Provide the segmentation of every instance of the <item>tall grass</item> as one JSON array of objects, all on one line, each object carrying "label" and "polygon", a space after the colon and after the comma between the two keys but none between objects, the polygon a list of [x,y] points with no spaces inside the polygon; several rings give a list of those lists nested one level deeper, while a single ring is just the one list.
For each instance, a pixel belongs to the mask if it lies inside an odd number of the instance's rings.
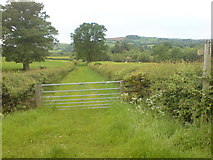
[{"label": "tall grass", "polygon": [[3,157],[6,158],[88,158],[210,158],[211,149],[210,142],[210,126],[204,125],[198,129],[194,126],[183,126],[177,121],[169,119],[166,116],[159,119],[154,118],[151,112],[147,112],[142,115],[135,111],[131,105],[120,103],[115,103],[108,109],[75,109],[64,111],[57,111],[51,107],[44,107],[24,112],[17,112],[12,115],[5,118],[3,122]]},{"label": "tall grass", "polygon": [[134,158],[210,158],[211,154],[211,150],[210,141],[211,133],[210,124],[206,124],[199,128],[196,126],[182,126],[179,121],[175,120],[165,116],[160,118],[154,118],[152,112],[148,111],[142,114],[140,114],[131,106],[127,104],[116,104],[109,110],[107,114],[108,126],[108,134],[107,132],[108,140],[104,143],[113,144],[117,144],[112,147],[110,151],[113,155],[117,157]]}]

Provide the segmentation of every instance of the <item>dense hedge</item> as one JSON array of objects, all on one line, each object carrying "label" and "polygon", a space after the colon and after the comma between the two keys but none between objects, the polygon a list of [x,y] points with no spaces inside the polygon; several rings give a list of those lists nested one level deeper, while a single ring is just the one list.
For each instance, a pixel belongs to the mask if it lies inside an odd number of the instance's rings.
[{"label": "dense hedge", "polygon": [[74,64],[73,62],[69,62],[58,68],[42,69],[32,70],[24,72],[3,72],[2,85],[2,99],[3,113],[6,113],[21,109],[25,109],[34,106],[35,102],[33,97],[34,93],[34,86],[37,84],[45,83],[49,83],[58,79],[62,77],[68,73],[70,71],[74,69]]},{"label": "dense hedge", "polygon": [[177,117],[183,120],[188,122],[192,122],[199,117],[201,117],[209,122],[210,118],[210,110],[212,106],[213,99],[212,98],[212,88],[210,88],[210,94],[203,96],[202,93],[202,63],[175,63],[177,64],[169,63],[150,63],[138,65],[139,64],[105,63],[93,63],[88,65],[95,70],[113,80],[124,79],[125,81],[125,90],[126,92],[123,96],[124,100],[137,105],[140,110],[146,110],[147,108],[153,110],[156,114],[156,116],[164,115],[166,112],[171,114],[173,117]]}]

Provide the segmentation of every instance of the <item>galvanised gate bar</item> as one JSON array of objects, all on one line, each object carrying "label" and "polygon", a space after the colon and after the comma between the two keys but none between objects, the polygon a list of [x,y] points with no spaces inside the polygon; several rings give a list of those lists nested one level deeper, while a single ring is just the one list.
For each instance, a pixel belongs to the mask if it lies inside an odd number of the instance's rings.
[{"label": "galvanised gate bar", "polygon": [[[40,102],[37,102],[44,105],[53,105],[57,108],[61,110],[67,110],[67,109],[80,107],[83,108],[108,108],[111,102],[116,101],[120,101],[120,96],[122,92],[123,88],[123,81],[104,81],[100,82],[89,82],[71,83],[49,84],[42,84],[39,86],[37,86],[37,94],[40,98]],[[59,87],[60,85],[60,89],[56,89]]]}]

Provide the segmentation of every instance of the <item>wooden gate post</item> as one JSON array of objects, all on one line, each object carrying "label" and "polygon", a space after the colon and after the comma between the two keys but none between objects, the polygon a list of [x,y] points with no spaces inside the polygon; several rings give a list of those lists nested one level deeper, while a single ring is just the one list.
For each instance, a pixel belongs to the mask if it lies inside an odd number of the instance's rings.
[{"label": "wooden gate post", "polygon": [[41,85],[36,85],[35,88],[35,101],[36,107],[39,107],[41,104]]},{"label": "wooden gate post", "polygon": [[121,80],[120,83],[120,93],[123,94],[124,94],[124,80]]},{"label": "wooden gate post", "polygon": [[203,83],[202,90],[203,94],[208,94],[209,89],[209,85],[211,76],[211,42],[210,40],[206,40],[205,46],[204,49],[204,59],[203,74]]}]

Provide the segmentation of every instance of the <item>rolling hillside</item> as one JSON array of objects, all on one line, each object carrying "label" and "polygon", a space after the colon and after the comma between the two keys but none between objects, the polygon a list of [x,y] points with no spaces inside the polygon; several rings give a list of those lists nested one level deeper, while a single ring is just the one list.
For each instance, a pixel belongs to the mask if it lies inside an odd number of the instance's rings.
[{"label": "rolling hillside", "polygon": [[195,46],[200,45],[202,44],[204,40],[185,39],[171,38],[167,38],[149,37],[141,37],[137,35],[127,35],[126,37],[108,38],[107,39],[106,43],[111,46],[113,46],[114,45],[116,41],[125,41],[133,45],[137,45],[137,46],[141,45],[152,46],[160,43],[167,42],[171,43],[175,46],[183,47],[187,46],[191,47]]},{"label": "rolling hillside", "polygon": [[[167,42],[171,43],[174,46],[183,47],[187,47],[185,46],[191,47],[198,46],[203,44],[204,40],[200,39],[201,40],[188,39],[184,39],[166,38],[148,37],[142,37],[135,35],[128,35],[125,37],[124,37],[106,38],[106,44],[111,47],[115,45],[116,41],[124,41],[132,45],[139,46],[145,46],[145,48],[149,48],[160,43]],[[59,55],[66,55],[70,53],[68,52],[72,52],[73,48],[73,46],[69,44],[64,43],[60,43],[56,45],[55,45],[54,49],[50,51],[52,53],[50,54]]]}]

